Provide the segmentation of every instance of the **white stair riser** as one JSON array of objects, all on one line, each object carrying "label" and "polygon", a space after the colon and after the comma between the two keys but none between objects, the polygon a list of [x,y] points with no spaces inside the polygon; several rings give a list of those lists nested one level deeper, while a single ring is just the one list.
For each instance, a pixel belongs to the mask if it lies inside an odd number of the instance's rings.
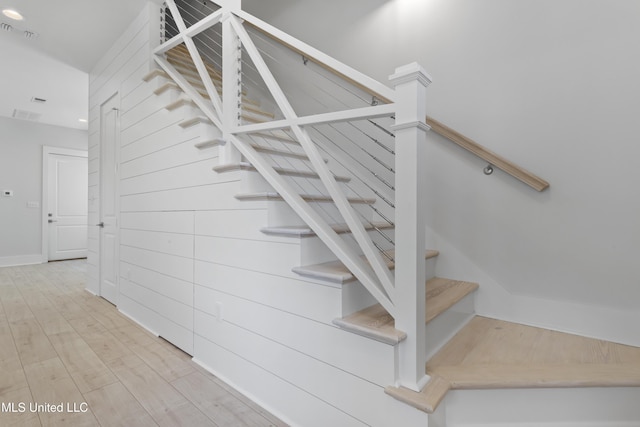
[{"label": "white stair riser", "polygon": [[[271,227],[282,226],[290,226],[305,225],[305,223],[284,201],[272,200],[268,202],[269,222],[267,226]],[[337,223],[344,222],[344,220],[339,220],[341,217],[337,209],[333,203],[325,202],[319,203],[311,202],[314,207],[321,205],[322,209],[317,212],[329,223]],[[354,209],[364,218],[368,220],[372,220],[372,210],[368,205],[362,204],[353,204]]]},{"label": "white stair riser", "polygon": [[[319,237],[315,236],[313,237],[305,237],[301,239],[301,265],[317,264],[337,260],[332,251],[325,245]],[[371,230],[367,232],[369,236],[384,249],[392,249],[391,244],[385,240],[376,230]],[[340,234],[344,241],[348,243],[351,248],[355,250],[357,254],[363,254],[356,242],[351,233]],[[395,236],[393,229],[383,230],[383,232],[393,240]]]},{"label": "white stair riser", "polygon": [[218,128],[211,124],[205,123],[201,123],[194,126],[198,129],[196,131],[200,136],[198,140],[194,141],[194,146],[199,143],[212,140],[217,139],[222,137],[222,133]]},{"label": "white stair riser", "polygon": [[449,392],[434,414],[429,417],[429,426],[442,427],[495,427],[499,426],[532,427],[640,427],[640,405],[630,403],[640,401],[640,388],[629,387],[625,388],[606,388],[589,387],[583,388],[500,389],[494,390],[453,390]]},{"label": "white stair riser", "polygon": [[172,113],[176,116],[174,117],[179,117],[185,120],[190,119],[196,117],[205,117],[204,113],[196,106],[191,103],[186,103],[172,110]]},{"label": "white stair riser", "polygon": [[156,96],[158,101],[158,105],[167,105],[179,99],[183,93],[180,89],[174,88],[170,88],[157,95]]},{"label": "white stair riser", "polygon": [[[274,192],[273,187],[256,171],[243,171],[242,179],[243,181],[243,192],[248,193]],[[285,176],[286,178],[293,186],[299,194],[326,194],[325,188],[321,181],[317,178],[306,178],[291,176]],[[356,197],[342,182],[340,184],[345,194],[350,197]],[[302,169],[303,171],[307,171],[307,169]]]},{"label": "white stair riser", "polygon": [[427,259],[425,264],[426,268],[426,279],[427,281],[435,277],[436,277],[436,265],[438,256],[434,257],[432,257]]},{"label": "white stair riser", "polygon": [[352,281],[342,285],[342,318],[373,305],[377,304],[377,300],[369,293],[359,281]]},{"label": "white stair riser", "polygon": [[[343,284],[342,287],[342,317],[345,317],[363,309],[376,304],[377,302],[373,296],[364,288],[358,280],[354,280]],[[425,260],[426,276],[428,280],[435,277],[435,268],[437,257],[432,257]],[[472,311],[474,311],[474,307],[472,307]]]},{"label": "white stair riser", "polygon": [[154,90],[159,88],[164,84],[172,82],[173,81],[169,78],[165,76],[161,75],[157,75],[152,78],[152,79],[148,81],[148,83]]},{"label": "white stair riser", "polygon": [[[459,301],[453,306],[428,323],[426,326],[427,360],[433,356],[438,351],[461,329],[472,319],[475,313],[475,292],[472,292]],[[429,303],[427,299],[427,307]]]}]

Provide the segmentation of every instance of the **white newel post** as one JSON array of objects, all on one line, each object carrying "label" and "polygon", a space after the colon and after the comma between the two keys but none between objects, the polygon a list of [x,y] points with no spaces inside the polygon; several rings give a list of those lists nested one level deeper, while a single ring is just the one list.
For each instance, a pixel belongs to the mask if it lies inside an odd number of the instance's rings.
[{"label": "white newel post", "polygon": [[390,80],[395,87],[397,104],[396,123],[393,128],[396,136],[395,158],[396,174],[396,209],[395,213],[396,233],[395,305],[397,314],[395,320],[396,328],[407,333],[407,339],[399,344],[398,384],[417,391],[422,389],[429,379],[425,372],[426,354],[425,321],[425,287],[426,275],[425,250],[426,246],[425,237],[426,230],[425,217],[426,208],[425,187],[426,133],[430,128],[426,123],[426,89],[432,80],[418,63],[413,63],[396,69]]},{"label": "white newel post", "polygon": [[[241,82],[241,68],[242,64],[241,51],[241,43],[234,30],[231,23],[231,13],[227,12],[221,21],[222,29],[222,104],[223,116],[221,121],[223,125],[222,134],[222,138],[225,142],[220,146],[219,159],[220,165],[225,165],[237,163],[241,162],[241,154],[237,149],[230,141],[230,131],[240,124],[240,109],[242,87]],[[240,4],[239,0],[232,2],[238,4],[238,9]]]}]

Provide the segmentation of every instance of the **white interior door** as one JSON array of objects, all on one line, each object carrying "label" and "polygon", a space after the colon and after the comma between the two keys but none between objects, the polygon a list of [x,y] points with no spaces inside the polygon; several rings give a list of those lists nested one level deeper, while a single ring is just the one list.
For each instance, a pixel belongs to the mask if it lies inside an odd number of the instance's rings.
[{"label": "white interior door", "polygon": [[118,111],[119,105],[119,98],[117,94],[101,106],[100,171],[100,247],[99,264],[100,295],[112,303],[117,305],[118,291],[118,251],[119,245],[117,220],[119,208],[118,182],[119,178],[118,168],[119,164],[119,138],[120,128]]},{"label": "white interior door", "polygon": [[87,258],[87,226],[88,204],[87,199],[88,177],[88,164],[86,154],[82,156],[66,155],[48,153],[47,158],[48,183],[47,194],[48,259],[49,261],[80,258]]}]

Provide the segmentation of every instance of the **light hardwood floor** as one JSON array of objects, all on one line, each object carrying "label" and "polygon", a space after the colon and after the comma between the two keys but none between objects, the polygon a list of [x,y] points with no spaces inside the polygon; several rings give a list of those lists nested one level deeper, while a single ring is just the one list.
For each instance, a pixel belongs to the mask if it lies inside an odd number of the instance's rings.
[{"label": "light hardwood floor", "polygon": [[76,260],[29,266],[0,268],[0,426],[190,426],[227,426],[284,427],[284,423],[191,361],[190,357],[163,340],[154,336],[120,313],[108,302],[85,291],[86,260]]},{"label": "light hardwood floor", "polygon": [[449,391],[453,389],[564,388],[595,387],[640,387],[640,348],[483,317],[477,315],[437,353],[427,362],[426,371],[432,378],[420,393],[405,388],[389,386],[384,390],[397,399],[428,413],[433,413]]},{"label": "light hardwood floor", "polygon": [[580,387],[640,387],[640,348],[492,319],[477,316],[427,363],[427,373],[447,380],[453,389],[495,388]]}]

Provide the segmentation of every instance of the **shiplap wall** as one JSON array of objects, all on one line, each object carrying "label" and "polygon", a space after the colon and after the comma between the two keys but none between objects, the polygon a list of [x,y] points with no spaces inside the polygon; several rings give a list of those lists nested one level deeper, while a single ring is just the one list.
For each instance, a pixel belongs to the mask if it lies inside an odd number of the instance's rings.
[{"label": "shiplap wall", "polygon": [[[145,82],[141,79],[149,70],[149,58],[155,8],[151,6],[141,13],[91,75],[90,170],[91,221],[98,221],[99,110],[102,103],[117,92],[121,104],[119,254],[119,295],[117,305],[121,311],[190,354],[198,362],[292,424],[310,426],[390,426],[403,419],[402,426],[426,425],[426,415],[387,396],[382,389],[394,381],[395,348],[336,328],[331,322],[342,314],[341,288],[301,279],[290,270],[304,261],[300,240],[266,235],[258,230],[276,220],[270,208],[274,202],[239,201],[233,196],[246,190],[248,172],[215,173],[211,168],[218,164],[218,148],[198,150],[193,145],[215,135],[215,130],[199,125],[184,129],[177,124],[193,113],[185,107],[170,112],[164,108],[177,94],[153,95],[160,79]],[[98,294],[98,233],[91,233],[90,290]]]},{"label": "shiplap wall", "polygon": [[[120,100],[121,110],[121,118],[126,112],[127,104],[124,100],[129,99],[132,92],[141,85],[143,76],[149,71],[150,63],[150,50],[155,44],[151,41],[158,37],[159,29],[156,24],[150,24],[151,19],[157,19],[159,13],[153,5],[149,4],[141,12],[118,40],[92,70],[89,77],[89,189],[88,193],[89,201],[89,224],[96,224],[100,222],[99,211],[100,123],[101,105],[115,95]],[[88,276],[88,290],[94,293],[99,294],[99,259],[98,255],[99,245],[99,229],[95,227],[89,227]]]}]

